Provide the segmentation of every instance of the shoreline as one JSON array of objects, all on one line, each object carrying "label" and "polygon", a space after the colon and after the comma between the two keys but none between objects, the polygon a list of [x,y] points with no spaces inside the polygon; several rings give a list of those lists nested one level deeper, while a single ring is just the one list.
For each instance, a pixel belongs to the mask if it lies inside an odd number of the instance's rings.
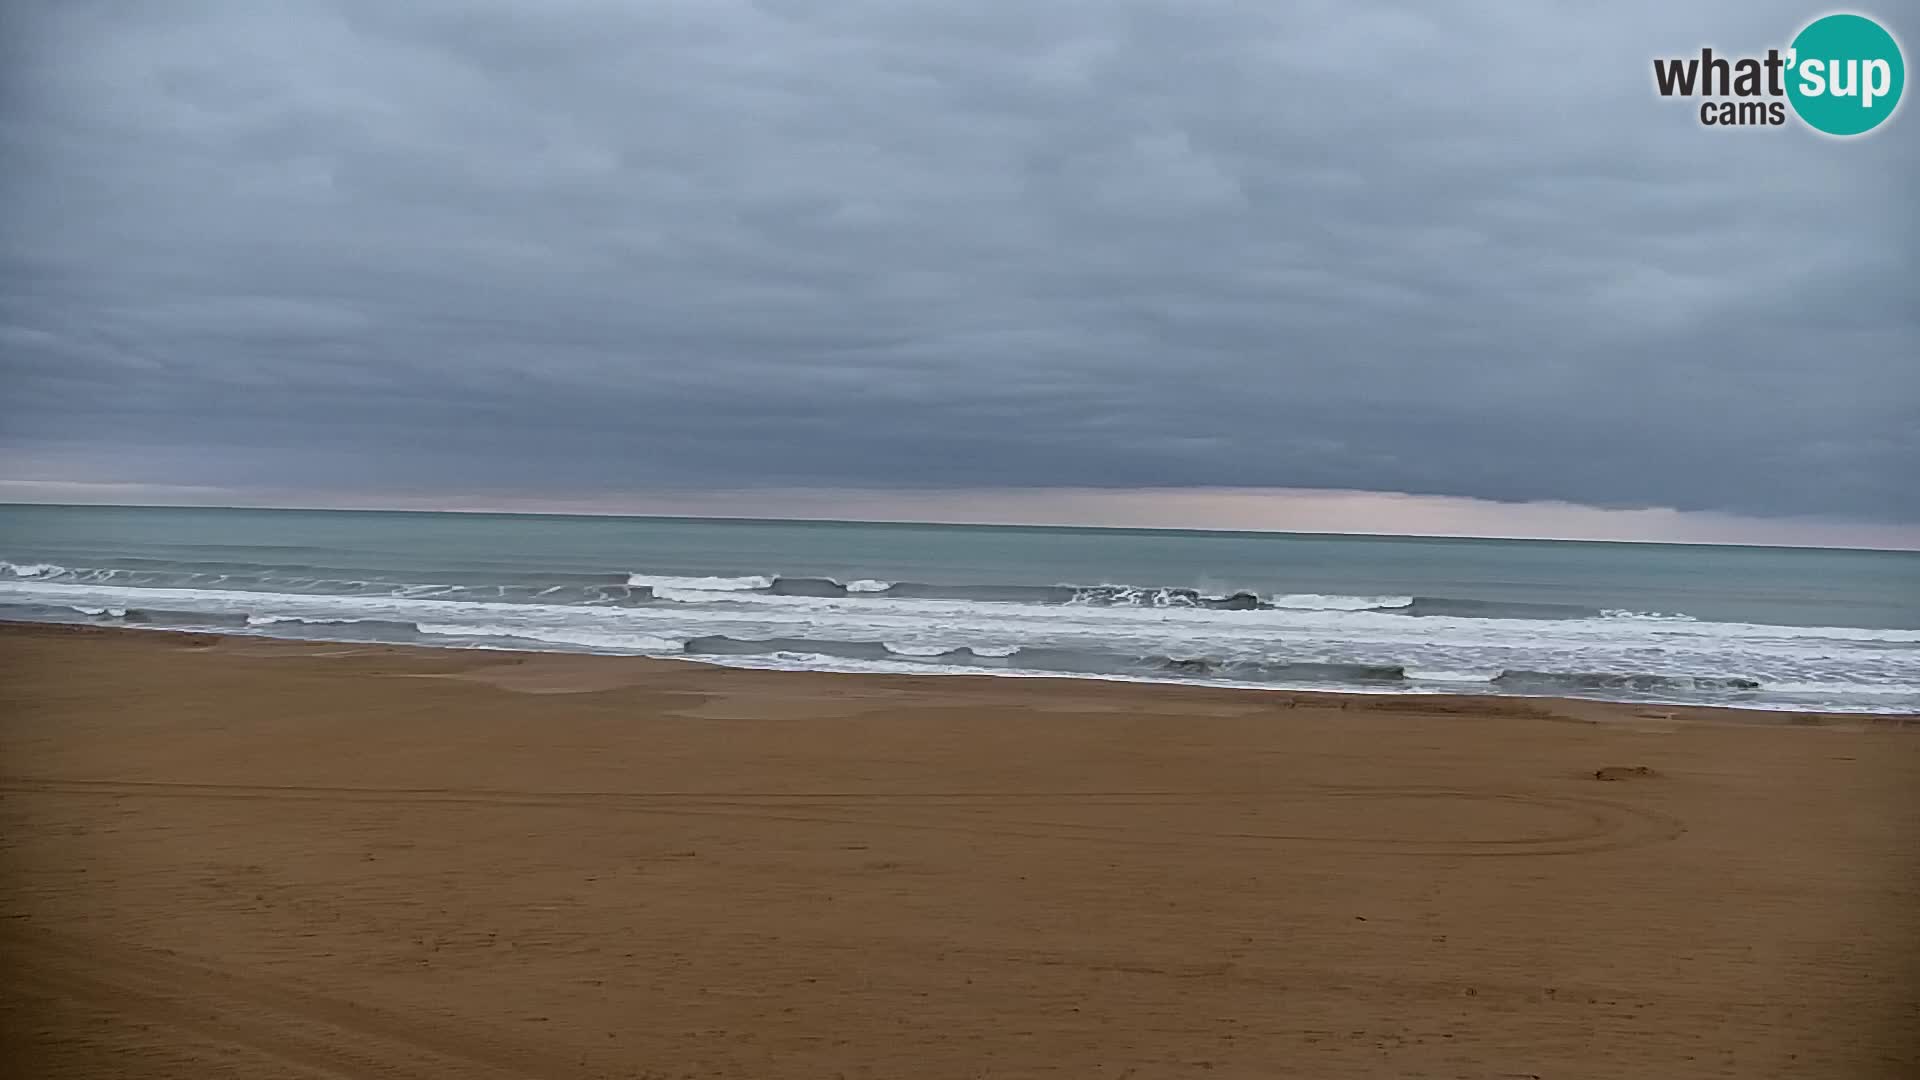
[{"label": "shoreline", "polygon": [[0,638],[14,634],[131,635],[164,635],[242,642],[277,642],[296,647],[434,653],[474,653],[528,658],[561,657],[621,664],[693,666],[744,673],[837,679],[927,679],[1158,688],[1177,693],[1193,692],[1262,695],[1287,701],[1288,705],[1345,708],[1364,701],[1363,707],[1453,713],[1469,707],[1509,713],[1519,706],[1545,715],[1700,722],[1920,728],[1920,713],[1846,711],[1659,702],[1545,695],[1414,692],[1400,690],[1356,691],[1303,690],[1240,684],[1216,684],[1115,675],[1065,675],[991,672],[863,672],[743,666],[697,656],[656,657],[576,651],[519,649],[488,645],[398,643],[149,627],[30,621],[0,622]]},{"label": "shoreline", "polygon": [[113,628],[2,626],[0,666],[0,1053],[21,1076],[487,1078],[661,1076],[770,1080],[1074,1076],[1230,1080],[1431,1076],[1911,1077],[1920,1059],[1920,746],[1906,721],[1623,706],[1575,700],[1314,694],[1096,681],[771,672],[637,658],[317,642]]}]

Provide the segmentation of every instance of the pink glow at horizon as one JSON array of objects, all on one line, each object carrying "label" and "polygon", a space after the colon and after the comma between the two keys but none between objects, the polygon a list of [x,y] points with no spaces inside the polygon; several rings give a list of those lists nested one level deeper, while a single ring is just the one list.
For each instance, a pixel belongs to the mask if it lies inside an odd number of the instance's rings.
[{"label": "pink glow at horizon", "polygon": [[785,489],[684,493],[378,495],[0,479],[0,501],[197,506],[283,507],[696,516],[1201,529],[1876,548],[1920,550],[1920,526],[1796,518],[1766,518],[1666,508],[1613,509],[1550,501],[1510,503],[1459,497],[1380,492],[1302,489],[987,489],[932,491]]}]

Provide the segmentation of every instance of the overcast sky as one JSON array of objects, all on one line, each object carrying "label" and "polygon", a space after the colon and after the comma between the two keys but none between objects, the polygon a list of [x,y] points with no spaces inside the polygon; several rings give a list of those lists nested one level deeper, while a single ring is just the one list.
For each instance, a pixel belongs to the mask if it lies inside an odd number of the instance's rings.
[{"label": "overcast sky", "polygon": [[[1652,91],[1652,57],[1779,48],[1821,8],[1779,3],[1433,5],[1200,0],[761,0],[312,0],[304,3],[17,0],[0,19],[0,496],[172,501],[169,490],[287,501],[643,507],[726,497],[735,513],[813,498],[823,507],[978,505],[997,496],[1041,506],[1055,489],[1126,491],[1178,519],[1184,488],[1327,489],[1707,512],[1698,522],[1832,519],[1920,539],[1919,140],[1911,105],[1873,136],[1835,141],[1801,128],[1714,130]],[[1413,531],[1446,500],[1392,500]]]}]

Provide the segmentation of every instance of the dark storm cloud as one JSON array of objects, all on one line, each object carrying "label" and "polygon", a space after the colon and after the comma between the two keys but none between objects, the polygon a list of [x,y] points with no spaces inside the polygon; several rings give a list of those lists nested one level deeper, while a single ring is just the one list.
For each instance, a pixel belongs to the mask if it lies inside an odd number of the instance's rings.
[{"label": "dark storm cloud", "polygon": [[1651,90],[1651,57],[1783,46],[1812,9],[1744,3],[1697,7],[1518,4],[1469,16],[1417,4],[788,2],[534,0],[406,4],[12,4],[0,80],[0,437],[13,472],[58,479],[371,491],[611,491],[713,486],[1320,486],[1907,520],[1920,518],[1920,317],[1915,314],[1914,117],[1848,143],[1789,130],[1710,130]]}]

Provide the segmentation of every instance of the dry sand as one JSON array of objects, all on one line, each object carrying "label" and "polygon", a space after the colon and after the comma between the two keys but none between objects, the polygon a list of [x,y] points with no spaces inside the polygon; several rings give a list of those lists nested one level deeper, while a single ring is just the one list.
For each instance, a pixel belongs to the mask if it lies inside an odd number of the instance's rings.
[{"label": "dry sand", "polygon": [[12,628],[0,631],[0,809],[4,809],[4,1060],[18,1076],[963,1078],[1364,1077],[1911,1077],[1920,1074],[1920,729],[1911,725],[1513,700],[1334,697],[1057,681],[755,673],[664,662]]}]

